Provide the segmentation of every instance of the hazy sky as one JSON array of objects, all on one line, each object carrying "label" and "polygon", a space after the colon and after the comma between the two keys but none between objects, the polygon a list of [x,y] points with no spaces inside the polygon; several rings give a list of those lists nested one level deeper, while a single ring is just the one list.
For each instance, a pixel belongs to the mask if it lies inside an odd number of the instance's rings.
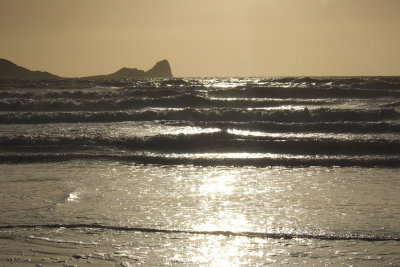
[{"label": "hazy sky", "polygon": [[46,70],[58,75],[69,77],[111,73],[124,66],[147,70],[159,60],[169,59],[174,76],[260,76],[283,75],[400,75],[400,0],[0,0],[0,58],[5,58],[33,70]]}]

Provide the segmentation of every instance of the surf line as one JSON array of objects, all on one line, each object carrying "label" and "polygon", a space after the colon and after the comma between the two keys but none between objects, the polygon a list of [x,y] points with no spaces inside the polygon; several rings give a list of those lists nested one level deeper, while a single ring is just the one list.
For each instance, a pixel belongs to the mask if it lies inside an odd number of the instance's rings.
[{"label": "surf line", "polygon": [[82,228],[99,229],[119,231],[138,232],[155,233],[178,234],[182,234],[224,236],[239,236],[252,238],[291,239],[300,238],[324,240],[356,240],[373,242],[374,241],[400,241],[400,236],[374,236],[352,235],[319,235],[307,234],[285,233],[277,233],[241,231],[237,232],[231,231],[213,231],[191,230],[167,229],[148,228],[140,227],[110,226],[109,225],[95,224],[38,224],[36,225],[4,225],[0,226],[0,230],[5,229],[20,229],[27,228],[29,229],[38,228],[57,229],[55,228],[77,229]]}]

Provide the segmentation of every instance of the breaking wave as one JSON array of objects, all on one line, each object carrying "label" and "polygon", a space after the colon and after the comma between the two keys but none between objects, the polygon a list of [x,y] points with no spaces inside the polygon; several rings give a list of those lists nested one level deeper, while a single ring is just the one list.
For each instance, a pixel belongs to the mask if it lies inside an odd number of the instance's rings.
[{"label": "breaking wave", "polygon": [[399,118],[400,113],[395,110],[390,108],[384,109],[348,109],[332,109],[328,108],[310,109],[306,108],[300,109],[250,110],[227,108],[198,109],[188,108],[183,109],[150,109],[135,111],[103,111],[93,112],[89,111],[85,112],[16,112],[0,113],[0,123],[6,124],[15,123],[44,123],[67,122],[75,123],[78,122],[109,122],[132,121],[174,120],[183,121],[225,121],[248,122],[258,121],[283,122],[314,122],[369,121],[394,120]]},{"label": "breaking wave", "polygon": [[245,136],[232,134],[222,131],[223,132],[192,134],[164,135],[160,135],[144,137],[114,137],[92,136],[91,135],[83,136],[32,136],[17,135],[12,137],[8,136],[4,136],[0,137],[0,146],[5,147],[59,147],[60,149],[64,147],[117,147],[121,149],[128,149],[136,151],[192,152],[209,152],[211,151],[238,152],[283,153],[298,154],[346,154],[353,155],[374,154],[393,155],[400,154],[400,139],[369,138],[365,139],[358,139],[356,136],[351,139],[310,137],[261,136]]},{"label": "breaking wave", "polygon": [[287,123],[254,121],[250,122],[232,122],[228,121],[206,122],[201,121],[191,123],[196,126],[217,128],[224,129],[232,129],[232,128],[251,131],[260,131],[282,133],[294,132],[295,133],[308,133],[312,132],[321,133],[396,133],[400,132],[400,124],[393,122],[373,122],[369,121],[361,122],[347,122],[343,121],[329,122],[291,122]]},{"label": "breaking wave", "polygon": [[[97,153],[102,150],[117,150],[120,157],[146,163],[177,164],[246,164],[250,165],[283,164],[362,165],[381,164],[387,166],[398,165],[397,157],[400,153],[400,103],[400,77],[282,77],[276,78],[129,79],[105,80],[68,79],[52,81],[0,81],[0,123],[4,127],[0,134],[0,147],[6,152],[2,160],[32,160],[30,152],[46,161],[46,155],[37,155],[41,150],[60,153],[54,156],[59,159],[76,157],[85,158],[118,158],[117,154]],[[162,154],[178,153],[244,153],[279,154],[278,158],[249,159],[218,159],[191,157],[168,157]],[[211,128],[216,131],[196,134],[172,134],[179,126],[183,128],[200,127],[200,131]],[[145,131],[135,124],[144,122],[153,122]],[[240,130],[247,132],[262,132],[258,135],[232,134]],[[160,153],[156,156],[131,155],[138,152]],[[91,123],[98,123],[102,126],[91,127]]]},{"label": "breaking wave", "polygon": [[28,96],[20,97],[6,98],[0,99],[0,111],[55,111],[59,110],[70,111],[91,111],[119,110],[138,109],[151,107],[182,108],[204,108],[209,107],[222,108],[226,107],[239,108],[244,108],[248,107],[252,108],[273,107],[296,105],[307,105],[311,106],[325,104],[330,105],[340,102],[336,99],[275,99],[271,98],[269,99],[211,98],[189,94],[157,98],[143,97],[124,97],[118,98],[110,96],[97,97],[93,97],[92,94],[88,94],[83,98],[50,98],[47,96],[38,96],[34,98]]}]

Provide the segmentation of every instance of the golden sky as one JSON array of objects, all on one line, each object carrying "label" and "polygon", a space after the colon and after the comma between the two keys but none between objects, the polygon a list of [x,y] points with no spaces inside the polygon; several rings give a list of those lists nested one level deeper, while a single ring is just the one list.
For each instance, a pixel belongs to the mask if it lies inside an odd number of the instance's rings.
[{"label": "golden sky", "polygon": [[146,70],[160,60],[169,59],[174,76],[253,76],[298,75],[400,75],[400,0],[0,0],[0,57],[33,70],[45,70],[61,76],[72,77],[111,73],[122,67],[135,67]]}]

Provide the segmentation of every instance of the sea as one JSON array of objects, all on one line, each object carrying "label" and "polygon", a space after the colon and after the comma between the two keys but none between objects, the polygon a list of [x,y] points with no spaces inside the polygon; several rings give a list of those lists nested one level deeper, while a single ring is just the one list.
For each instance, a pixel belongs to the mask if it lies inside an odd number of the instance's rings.
[{"label": "sea", "polygon": [[237,78],[220,78],[123,79],[113,80],[62,79],[58,80],[0,80],[0,266],[278,266],[285,265],[312,266],[400,266],[400,77],[289,77]]}]

